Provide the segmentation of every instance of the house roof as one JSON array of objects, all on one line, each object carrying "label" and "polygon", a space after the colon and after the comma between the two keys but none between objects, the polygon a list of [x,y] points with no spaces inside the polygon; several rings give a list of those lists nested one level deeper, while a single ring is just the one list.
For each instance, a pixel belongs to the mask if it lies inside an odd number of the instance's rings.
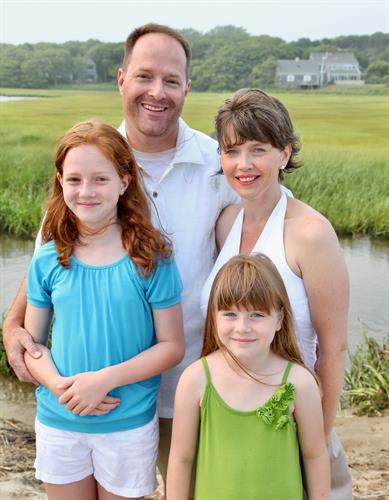
[{"label": "house roof", "polygon": [[277,73],[300,74],[317,74],[319,71],[319,65],[317,61],[307,60],[295,60],[277,60]]},{"label": "house roof", "polygon": [[310,54],[310,60],[321,63],[323,59],[327,64],[353,64],[358,66],[358,62],[353,53],[343,52],[338,52],[334,53],[328,52],[327,53],[323,52],[315,52]]}]

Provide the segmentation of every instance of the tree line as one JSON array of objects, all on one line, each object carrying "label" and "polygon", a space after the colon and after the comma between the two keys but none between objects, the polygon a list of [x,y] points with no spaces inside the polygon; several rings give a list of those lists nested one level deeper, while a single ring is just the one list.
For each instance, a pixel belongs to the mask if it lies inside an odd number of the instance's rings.
[{"label": "tree line", "polygon": [[[361,35],[342,36],[312,41],[308,38],[301,38],[297,41],[287,42],[280,38],[266,35],[252,36],[242,28],[228,25],[216,27],[208,32],[203,33],[193,29],[185,29],[181,31],[191,44],[193,55],[191,70],[192,89],[196,91],[231,91],[241,87],[268,87],[274,84],[277,59],[307,59],[311,52],[333,52],[342,51],[353,52],[359,63],[366,83],[389,83],[389,34],[380,32],[370,35]],[[94,62],[96,72],[95,79],[98,83],[107,83],[116,81],[117,68],[122,64],[123,52],[123,43],[107,43],[92,39],[85,42],[71,41],[60,44],[42,42],[34,44],[27,43],[20,45],[0,44],[0,87],[44,88],[86,81],[83,77],[87,65]]]}]

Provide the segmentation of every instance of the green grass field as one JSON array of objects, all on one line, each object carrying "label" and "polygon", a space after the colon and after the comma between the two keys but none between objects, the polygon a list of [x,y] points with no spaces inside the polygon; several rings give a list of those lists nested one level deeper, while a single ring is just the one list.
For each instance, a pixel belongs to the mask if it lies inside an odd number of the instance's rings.
[{"label": "green grass field", "polygon": [[[374,95],[358,93],[273,92],[289,109],[296,129],[300,134],[303,144],[302,156],[306,166],[288,177],[286,183],[293,191],[296,196],[310,204],[329,218],[339,234],[366,234],[389,238],[389,95]],[[117,91],[42,90],[0,89],[0,94],[42,96],[42,99],[1,103],[0,134],[1,138],[0,159],[0,231],[29,238],[36,232],[47,187],[47,183],[53,172],[52,155],[57,138],[78,121],[95,117],[117,126],[122,119],[121,100]],[[192,127],[208,133],[213,132],[213,118],[219,106],[228,94],[193,94],[188,97],[183,116]]]}]

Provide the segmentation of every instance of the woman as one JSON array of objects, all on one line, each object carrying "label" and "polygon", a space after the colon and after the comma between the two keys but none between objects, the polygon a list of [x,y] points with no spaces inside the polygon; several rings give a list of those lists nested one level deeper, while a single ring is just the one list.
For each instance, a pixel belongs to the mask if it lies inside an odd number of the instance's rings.
[{"label": "woman", "polygon": [[[280,101],[257,89],[241,89],[225,102],[216,116],[216,128],[220,149],[222,170],[229,184],[241,196],[241,206],[233,205],[225,209],[219,217],[216,230],[218,248],[221,249],[213,270],[204,287],[202,297],[203,308],[207,303],[211,286],[216,273],[225,262],[238,253],[251,253],[262,252],[272,259],[283,278],[291,303],[299,346],[306,364],[317,371],[322,386],[324,423],[327,443],[331,445],[332,499],[347,500],[352,498],[351,480],[343,450],[332,430],[339,397],[343,383],[345,354],[347,347],[348,275],[335,232],[328,220],[311,207],[292,197],[288,197],[281,185],[284,176],[302,165],[296,158],[300,149],[298,137],[294,130],[288,111]],[[317,343],[319,347],[320,357],[316,359]]]}]

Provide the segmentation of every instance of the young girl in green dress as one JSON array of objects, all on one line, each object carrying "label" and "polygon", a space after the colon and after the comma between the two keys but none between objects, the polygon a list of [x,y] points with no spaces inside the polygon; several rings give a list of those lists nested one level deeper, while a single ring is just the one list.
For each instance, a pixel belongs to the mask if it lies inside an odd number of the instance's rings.
[{"label": "young girl in green dress", "polygon": [[303,499],[302,468],[309,500],[329,500],[330,476],[329,461],[324,434],[320,392],[315,378],[304,366],[295,338],[290,305],[282,279],[273,263],[263,254],[249,256],[239,255],[227,262],[218,273],[212,287],[207,313],[202,358],[188,367],[181,377],[176,394],[174,422],[167,481],[167,500],[183,500],[189,497],[192,468],[196,459],[195,500],[287,500]]}]

